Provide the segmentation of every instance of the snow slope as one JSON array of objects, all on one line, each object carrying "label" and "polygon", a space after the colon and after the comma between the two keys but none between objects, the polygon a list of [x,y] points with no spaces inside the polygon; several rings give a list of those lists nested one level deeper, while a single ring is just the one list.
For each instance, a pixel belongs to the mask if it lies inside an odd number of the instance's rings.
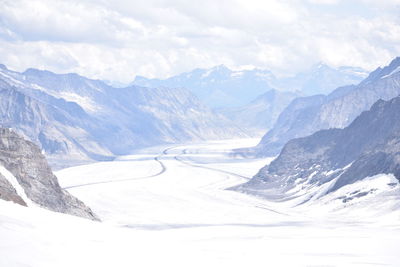
[{"label": "snow slope", "polygon": [[[189,145],[182,144],[171,147],[155,147],[143,150],[134,155],[122,157],[113,162],[99,163],[65,169],[56,173],[62,186],[69,187],[68,191],[83,200],[101,217],[103,223],[93,222],[32,207],[24,208],[0,200],[0,266],[251,266],[364,266],[375,265],[396,266],[398,262],[398,245],[400,241],[399,211],[381,209],[381,216],[376,216],[366,208],[361,217],[352,216],[345,212],[348,207],[335,204],[326,198],[326,205],[293,208],[290,203],[277,203],[224,189],[246,181],[272,159],[252,160],[228,157],[232,148],[254,145],[258,140],[247,140],[220,141]],[[386,200],[372,196],[363,201],[358,199],[357,204],[366,207],[377,200],[382,204]],[[382,186],[381,194],[391,193]],[[323,212],[328,207],[333,213]]]}]

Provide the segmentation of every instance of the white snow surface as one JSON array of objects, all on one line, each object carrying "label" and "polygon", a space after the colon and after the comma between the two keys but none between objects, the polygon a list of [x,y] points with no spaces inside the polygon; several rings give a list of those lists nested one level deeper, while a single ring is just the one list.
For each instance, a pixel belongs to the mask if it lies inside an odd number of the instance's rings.
[{"label": "white snow surface", "polygon": [[84,110],[90,113],[94,113],[98,112],[100,108],[99,107],[92,99],[86,96],[86,97],[79,95],[73,92],[69,92],[65,91],[64,92],[60,92],[58,96],[61,98],[65,99],[67,101],[74,102],[81,106]]},{"label": "white snow surface", "polygon": [[[399,266],[398,246],[400,241],[399,191],[398,181],[392,175],[381,175],[369,178],[296,208],[290,202],[278,203],[225,189],[246,181],[272,159],[249,159],[231,158],[228,153],[232,148],[255,145],[259,140],[247,139],[151,148],[139,151],[134,155],[122,157],[112,162],[103,162],[61,170],[56,173],[62,186],[89,205],[100,217],[103,222],[95,222],[34,207],[27,208],[5,201],[0,201],[0,266],[224,266]],[[339,198],[344,196],[351,197],[356,190],[369,191],[374,188],[367,196],[344,202]]]},{"label": "white snow surface", "polygon": [[32,201],[27,197],[25,192],[21,185],[19,183],[14,175],[4,167],[5,166],[0,165],[0,173],[5,177],[15,190],[19,196],[23,199],[28,206],[34,205]]}]

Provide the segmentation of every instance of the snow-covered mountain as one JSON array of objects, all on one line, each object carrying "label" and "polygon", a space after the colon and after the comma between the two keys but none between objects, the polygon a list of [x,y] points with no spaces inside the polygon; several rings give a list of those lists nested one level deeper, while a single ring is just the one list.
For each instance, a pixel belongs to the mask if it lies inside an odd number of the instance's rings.
[{"label": "snow-covered mountain", "polygon": [[340,87],[327,96],[323,95],[318,95],[300,98],[293,100],[286,109],[282,112],[273,128],[265,134],[260,143],[255,150],[258,155],[274,155],[278,154],[285,143],[291,139],[306,136],[322,129],[337,128],[342,128],[348,126],[361,112],[369,109],[373,103],[380,99],[388,100],[400,94],[400,58],[395,58],[388,67],[379,68],[370,74],[366,79],[356,86],[350,86]]},{"label": "snow-covered mountain", "polygon": [[140,76],[135,77],[133,84],[142,86],[153,87],[163,86],[170,87],[184,87],[189,89],[205,103],[214,108],[240,107],[246,105],[257,97],[265,93],[273,88],[283,91],[299,91],[306,95],[310,95],[318,93],[328,93],[340,86],[358,83],[367,76],[366,72],[359,68],[347,67],[333,68],[323,64],[319,64],[314,66],[307,71],[291,76],[277,78],[271,71],[258,69],[237,71],[230,70],[226,66],[222,65],[209,69],[196,69],[190,72],[184,73],[165,79],[150,79]]},{"label": "snow-covered mountain", "polygon": [[36,205],[50,210],[74,215],[95,220],[99,220],[96,216],[85,204],[61,188],[56,177],[52,172],[44,156],[36,145],[30,142],[25,140],[9,129],[4,128],[0,128],[0,199],[10,201],[25,206],[32,206]]},{"label": "snow-covered mountain", "polygon": [[209,69],[196,69],[190,72],[184,73],[168,78],[164,80],[160,79],[150,79],[140,76],[135,77],[133,84],[143,86],[153,87],[164,86],[173,88],[178,87],[188,88],[190,90],[206,104],[213,108],[234,107],[244,105],[255,99],[258,96],[271,89],[269,83],[275,79],[274,75],[269,71],[255,69],[255,70],[232,71],[224,65],[220,65]]},{"label": "snow-covered mountain", "polygon": [[166,143],[210,139],[217,139],[244,136],[246,135],[231,122],[202,104],[195,96],[185,89],[149,88],[134,86],[123,88],[113,88],[98,80],[93,80],[74,74],[57,74],[47,71],[29,69],[22,73],[9,70],[3,65],[0,69],[0,125],[17,129],[20,133],[41,146],[51,159],[53,164],[62,160],[74,165],[77,161],[105,159],[130,152],[134,149],[145,146]]},{"label": "snow-covered mountain", "polygon": [[246,105],[239,107],[224,108],[217,110],[240,126],[249,130],[263,134],[273,126],[280,114],[288,105],[294,99],[300,95],[300,93],[296,92],[269,90]]},{"label": "snow-covered mountain", "polygon": [[[375,103],[369,111],[365,111],[359,116],[347,127],[343,129],[332,129],[319,131],[309,136],[292,140],[287,143],[278,157],[268,165],[261,169],[257,175],[249,182],[238,187],[237,189],[259,194],[275,199],[282,199],[301,198],[301,203],[312,199],[319,198],[330,193],[335,192],[343,187],[356,183],[368,177],[375,177],[382,174],[392,174],[396,179],[385,184],[379,183],[379,187],[383,186],[387,190],[398,185],[400,178],[400,159],[399,155],[400,147],[400,96],[387,101],[380,100]],[[383,188],[374,188],[378,185],[371,180],[368,188],[369,180],[363,184],[363,190],[358,189],[352,192],[347,192],[335,200],[346,202],[374,193]]]}]

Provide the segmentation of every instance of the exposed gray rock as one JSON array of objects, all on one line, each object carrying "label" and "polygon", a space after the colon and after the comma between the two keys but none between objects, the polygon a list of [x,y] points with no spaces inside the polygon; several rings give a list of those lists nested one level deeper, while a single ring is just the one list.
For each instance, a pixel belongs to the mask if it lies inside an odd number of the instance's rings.
[{"label": "exposed gray rock", "polygon": [[27,206],[26,202],[19,196],[16,190],[8,180],[1,174],[0,175],[0,199],[6,200],[7,201],[11,201],[18,204],[25,206]]},{"label": "exposed gray rock", "polygon": [[302,188],[314,185],[319,185],[337,179],[327,192],[334,191],[344,186],[355,182],[364,178],[383,173],[392,173],[400,181],[400,96],[388,101],[378,100],[369,111],[364,112],[347,127],[343,129],[332,129],[319,131],[309,136],[292,140],[287,143],[278,157],[269,166],[265,166],[250,182],[239,187],[239,189],[253,192],[257,192],[277,198],[290,196],[289,191],[296,187],[300,189],[291,191],[293,195]]},{"label": "exposed gray rock", "polygon": [[343,128],[347,126],[363,111],[368,110],[378,99],[388,100],[400,95],[400,58],[396,58],[386,67],[382,69],[380,68],[370,74],[368,78],[356,86],[348,86],[339,88],[327,96],[321,95],[296,99],[282,112],[273,128],[265,134],[260,143],[254,150],[258,156],[272,156],[278,154],[285,143],[291,139],[309,135],[321,129],[338,128]]},{"label": "exposed gray rock", "polygon": [[[68,193],[59,186],[57,178],[52,172],[44,156],[38,146],[22,138],[11,130],[0,127],[0,163],[9,171],[14,175],[18,182],[24,190],[28,198],[40,206],[49,209],[53,211],[65,213],[95,220],[98,220],[95,214],[82,202]],[[13,191],[8,184],[7,191]],[[11,193],[11,198],[16,196]]]}]

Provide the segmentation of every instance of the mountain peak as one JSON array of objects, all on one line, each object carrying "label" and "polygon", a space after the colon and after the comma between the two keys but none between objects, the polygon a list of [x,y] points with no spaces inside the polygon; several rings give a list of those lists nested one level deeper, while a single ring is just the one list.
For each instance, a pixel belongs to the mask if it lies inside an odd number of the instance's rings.
[{"label": "mountain peak", "polygon": [[229,69],[223,64],[219,64],[221,65],[214,66],[212,69],[218,70],[221,69]]},{"label": "mountain peak", "polygon": [[399,67],[400,67],[400,57],[397,57],[393,59],[389,65],[390,66],[388,66],[383,69],[387,68],[391,70],[393,70]]},{"label": "mountain peak", "polygon": [[[33,68],[28,68],[21,74],[28,76],[59,76],[68,77],[72,79],[82,78],[89,79],[76,73],[66,73],[62,74],[51,72],[53,71],[44,70]],[[100,81],[99,79],[98,81]]]},{"label": "mountain peak", "polygon": [[324,70],[332,69],[331,67],[323,62],[319,62],[319,63],[313,65],[313,66],[309,69],[313,72],[326,71]]},{"label": "mountain peak", "polygon": [[231,72],[231,70],[229,68],[222,64],[215,66],[210,69],[209,70],[209,71],[214,72]]},{"label": "mountain peak", "polygon": [[6,66],[4,64],[0,64],[0,69],[4,70],[8,70]]},{"label": "mountain peak", "polygon": [[25,70],[22,74],[27,75],[35,75],[43,73],[51,73],[50,71],[37,69],[35,68],[29,68]]},{"label": "mountain peak", "polygon": [[384,67],[383,68],[379,67],[377,69],[370,73],[370,74],[362,83],[364,84],[369,83],[376,80],[380,79],[387,78],[392,75],[398,72],[400,72],[400,57],[395,57],[390,63],[390,64]]}]

